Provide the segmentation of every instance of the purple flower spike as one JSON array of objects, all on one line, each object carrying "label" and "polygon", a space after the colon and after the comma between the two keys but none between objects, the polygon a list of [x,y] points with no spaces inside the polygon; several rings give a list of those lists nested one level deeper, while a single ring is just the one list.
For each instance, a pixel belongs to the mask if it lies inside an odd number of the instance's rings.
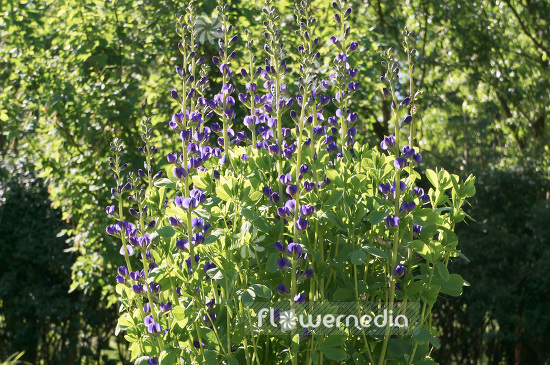
[{"label": "purple flower spike", "polygon": [[392,272],[394,276],[399,277],[403,277],[407,272],[406,266],[402,265],[397,265],[393,270]]},{"label": "purple flower spike", "polygon": [[400,221],[399,217],[395,216],[389,216],[385,218],[385,223],[386,227],[391,228],[399,227]]}]

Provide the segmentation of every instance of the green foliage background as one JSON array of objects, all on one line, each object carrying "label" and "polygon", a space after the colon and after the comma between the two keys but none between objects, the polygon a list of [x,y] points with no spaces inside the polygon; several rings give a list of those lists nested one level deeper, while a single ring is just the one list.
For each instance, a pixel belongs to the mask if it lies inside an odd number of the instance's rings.
[{"label": "green foliage background", "polygon": [[[416,76],[424,93],[419,104],[420,142],[426,167],[438,165],[464,177],[471,173],[481,175],[478,201],[471,213],[476,222],[463,229],[461,236],[471,263],[459,268],[472,286],[459,301],[448,301],[440,311],[442,331],[450,337],[439,351],[442,360],[463,362],[463,357],[444,357],[476,347],[475,359],[513,359],[517,348],[526,364],[528,348],[517,345],[536,338],[534,347],[541,349],[539,359],[548,359],[549,336],[546,316],[528,305],[513,308],[519,317],[535,316],[528,321],[506,319],[501,298],[513,307],[517,298],[548,304],[549,294],[542,279],[548,271],[549,233],[540,219],[550,216],[547,184],[550,173],[550,139],[548,107],[550,100],[550,3],[530,0],[422,1],[349,1],[354,9],[352,33],[361,46],[353,62],[360,70],[361,89],[353,107],[359,114],[359,142],[375,144],[387,133],[391,107],[380,91],[380,52],[389,46],[399,49],[399,33],[405,25],[417,35],[418,62]],[[165,0],[64,0],[10,0],[0,3],[0,164],[6,168],[5,181],[15,184],[22,179],[16,168],[36,171],[48,188],[33,198],[47,205],[49,200],[61,218],[49,224],[50,232],[43,235],[57,241],[55,256],[65,263],[62,271],[73,278],[62,285],[72,294],[59,295],[64,304],[45,300],[44,307],[72,308],[83,297],[101,308],[106,318],[115,318],[114,271],[123,261],[113,240],[106,237],[104,211],[112,182],[106,165],[110,142],[116,135],[124,141],[131,160],[135,158],[139,120],[151,116],[165,153],[170,150],[167,122],[175,106],[169,98],[169,90],[175,86],[174,68],[179,62],[173,15],[183,9],[185,2]],[[258,18],[261,1],[229,1],[232,19],[242,33],[245,27],[258,37],[263,33]],[[27,360],[41,347],[37,343],[19,344],[5,334],[11,323],[3,311],[18,301],[2,292],[0,326],[1,359],[8,357],[10,351],[27,350]],[[331,53],[327,40],[333,32],[329,1],[315,1],[323,53]],[[25,245],[45,245],[31,224],[19,226]],[[504,292],[514,272],[533,286],[522,286],[509,299]],[[76,331],[95,338],[109,337],[114,325],[95,332],[89,327],[79,327]],[[293,60],[296,49],[291,48],[294,26],[290,18],[285,23],[288,56]],[[197,11],[211,19],[215,1],[196,1]],[[77,359],[63,363],[84,362],[106,350],[108,343]],[[281,12],[291,17],[292,1],[278,1]],[[4,210],[12,230],[18,223],[14,211]],[[449,317],[450,308],[463,308],[465,319]],[[206,42],[206,58],[210,60],[218,48]],[[35,212],[25,219],[44,223],[44,214]],[[59,363],[63,352],[50,362],[45,355],[37,357],[47,363]],[[83,307],[77,306],[80,320],[89,319]],[[2,266],[0,276],[7,281],[11,271]],[[35,187],[24,184],[20,188],[33,195]],[[10,243],[2,234],[1,249],[5,251]],[[220,80],[212,78],[212,92],[218,89]],[[488,322],[490,330],[481,330],[475,326]],[[51,331],[57,336],[66,336],[56,327]],[[7,185],[2,185],[2,196],[8,195]],[[27,270],[37,270],[41,266],[32,264]],[[327,72],[328,64],[318,66]]]}]

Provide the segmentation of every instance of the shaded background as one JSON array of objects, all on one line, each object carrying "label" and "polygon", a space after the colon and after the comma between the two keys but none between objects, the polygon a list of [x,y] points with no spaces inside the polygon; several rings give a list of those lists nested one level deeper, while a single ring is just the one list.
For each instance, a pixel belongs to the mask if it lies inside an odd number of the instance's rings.
[{"label": "shaded background", "polygon": [[[183,12],[184,2],[165,0],[39,0],[10,0],[0,3],[0,362],[17,352],[26,351],[22,359],[33,364],[115,364],[128,362],[124,338],[113,336],[118,310],[114,293],[114,269],[124,262],[114,241],[105,234],[104,208],[109,202],[108,187],[113,184],[106,165],[110,141],[117,135],[127,146],[127,160],[134,161],[139,140],[138,122],[150,115],[166,153],[176,141],[168,137],[168,121],[176,106],[168,95],[177,84],[174,68],[179,64],[174,14]],[[358,143],[376,144],[387,133],[391,107],[380,91],[380,52],[393,46],[404,61],[400,33],[405,25],[416,35],[416,83],[424,92],[418,106],[420,147],[424,158],[422,169],[441,166],[465,179],[470,173],[477,176],[477,193],[468,212],[475,220],[457,227],[461,249],[471,262],[458,259],[450,266],[451,272],[459,272],[471,285],[460,298],[440,298],[435,313],[442,347],[433,353],[441,364],[542,364],[550,360],[550,137],[548,107],[550,103],[550,3],[544,0],[406,1],[352,1],[352,38],[361,44],[351,61],[360,71],[361,88],[353,106],[359,117]],[[336,33],[329,1],[313,1],[325,62],[319,65],[319,73],[328,79],[333,50],[327,46],[330,36]],[[233,23],[242,35],[244,28],[261,37],[260,1],[229,1]],[[288,38],[286,45],[291,69],[298,51],[291,47],[294,25],[291,1],[277,1]],[[216,29],[211,19],[216,4],[212,1],[196,1],[197,12],[208,30]],[[209,60],[217,51],[217,47],[205,40],[200,52]],[[211,77],[211,96],[220,88],[216,71]],[[237,59],[232,69],[239,69],[246,62]],[[260,49],[257,53],[260,60],[266,57]]]}]

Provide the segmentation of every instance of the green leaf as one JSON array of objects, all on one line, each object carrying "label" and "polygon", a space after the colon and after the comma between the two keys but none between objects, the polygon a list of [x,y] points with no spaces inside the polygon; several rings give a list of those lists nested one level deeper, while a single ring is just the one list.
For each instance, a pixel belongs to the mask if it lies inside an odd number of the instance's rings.
[{"label": "green leaf", "polygon": [[162,237],[166,239],[169,238],[173,237],[175,234],[176,233],[173,227],[169,226],[165,226],[160,228],[156,231],[156,232]]},{"label": "green leaf", "polygon": [[434,188],[437,189],[439,185],[438,178],[436,172],[430,169],[427,169],[426,171],[426,175],[428,179]]},{"label": "green leaf", "polygon": [[227,357],[227,364],[230,365],[239,365],[239,363],[237,359],[236,360],[235,355],[231,354],[231,355]]},{"label": "green leaf", "polygon": [[221,269],[216,267],[217,268],[209,269],[207,272],[208,276],[213,280],[219,280],[223,278],[224,277],[223,272]]},{"label": "green leaf", "polygon": [[252,221],[256,220],[259,216],[259,213],[253,210],[247,208],[243,208],[241,211],[242,216],[251,221]]},{"label": "green leaf", "polygon": [[354,265],[361,265],[365,263],[367,259],[367,256],[365,252],[361,249],[351,253],[351,263]]},{"label": "green leaf", "polygon": [[355,191],[358,191],[362,189],[366,186],[368,181],[367,176],[362,174],[357,174],[359,175],[352,176],[350,180],[351,180],[351,185]]},{"label": "green leaf", "polygon": [[326,338],[319,346],[320,347],[328,348],[333,347],[339,347],[343,345],[346,341],[346,336],[341,336],[331,335]]},{"label": "green leaf", "polygon": [[354,293],[351,289],[343,288],[339,288],[334,292],[332,300],[338,302],[342,302],[354,300]]},{"label": "green leaf", "polygon": [[270,273],[274,273],[277,272],[278,268],[277,267],[277,261],[280,257],[281,256],[277,253],[274,253],[269,256],[269,257],[266,264],[267,271]]},{"label": "green leaf", "polygon": [[324,204],[323,208],[324,212],[329,210],[341,200],[343,196],[343,190],[341,189],[337,189],[330,192],[331,194]]},{"label": "green leaf", "polygon": [[345,351],[340,349],[332,348],[319,348],[320,351],[328,358],[332,360],[338,361],[342,361],[346,359],[347,359],[347,355]]},{"label": "green leaf", "polygon": [[248,307],[253,305],[254,304],[255,294],[253,290],[249,289],[243,291],[240,298],[243,304],[243,305],[248,306]]},{"label": "green leaf", "polygon": [[215,190],[218,197],[225,201],[229,201],[231,198],[230,193],[226,190],[225,186],[217,186]]},{"label": "green leaf", "polygon": [[160,365],[170,365],[177,364],[178,362],[178,357],[176,353],[172,350],[169,352],[163,351],[163,352],[160,357]]},{"label": "green leaf", "polygon": [[262,284],[253,284],[250,288],[252,289],[256,296],[263,298],[271,298],[272,294],[272,291],[266,286]]},{"label": "green leaf", "polygon": [[177,187],[177,186],[176,182],[174,182],[167,178],[162,178],[154,183],[155,186],[158,187],[166,187],[170,189],[176,189]]},{"label": "green leaf", "polygon": [[436,268],[438,272],[442,279],[446,282],[448,281],[450,277],[447,267],[441,262],[437,262],[436,264]]},{"label": "green leaf", "polygon": [[380,223],[388,216],[389,212],[389,210],[385,208],[382,207],[377,210],[370,213],[367,217],[367,219],[371,224],[376,225]]},{"label": "green leaf", "polygon": [[413,335],[413,339],[419,344],[427,343],[431,343],[434,347],[439,348],[440,344],[434,336],[426,329],[422,327],[416,329],[414,334]]},{"label": "green leaf", "polygon": [[376,257],[384,259],[387,258],[387,254],[382,250],[372,246],[364,246],[361,248],[370,254]]},{"label": "green leaf", "polygon": [[176,306],[173,310],[174,318],[175,318],[177,323],[182,329],[185,328],[190,319],[191,313],[189,310],[187,310],[180,306]]},{"label": "green leaf", "polygon": [[459,296],[462,294],[464,283],[464,279],[460,275],[456,274],[451,274],[447,282],[443,282],[433,281],[441,286],[441,293],[447,294],[451,296]]}]

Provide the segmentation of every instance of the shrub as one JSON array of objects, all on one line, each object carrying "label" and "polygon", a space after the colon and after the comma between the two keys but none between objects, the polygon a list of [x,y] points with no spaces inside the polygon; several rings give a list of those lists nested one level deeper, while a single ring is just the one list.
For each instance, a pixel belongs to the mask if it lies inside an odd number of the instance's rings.
[{"label": "shrub", "polygon": [[[413,89],[414,51],[409,45],[410,34],[406,28],[403,32],[409,95],[399,96],[395,89],[404,72],[391,49],[381,54],[386,72],[381,78],[384,95],[392,101],[394,134],[384,138],[379,148],[355,144],[357,114],[350,110],[355,91],[359,88],[358,73],[347,57],[358,49],[347,24],[352,11],[343,0],[333,3],[337,34],[329,39],[335,54],[328,76],[317,69],[319,39],[314,37],[318,23],[307,0],[296,4],[295,20],[300,24],[297,39],[300,56],[293,68],[299,79],[295,96],[287,84],[291,60],[285,58],[286,40],[277,11],[269,0],[263,11],[265,30],[263,46],[250,32],[244,30],[244,64],[237,75],[239,37],[225,15],[229,6],[219,2],[218,56],[212,58],[214,72],[200,55],[193,4],[187,7],[185,15],[177,15],[177,32],[181,37],[182,65],[175,69],[183,87],[170,93],[178,106],[168,125],[181,140],[181,150],[168,152],[163,170],[155,160],[159,152],[151,122],[147,119],[142,122],[143,169],[128,173],[123,158],[124,148],[119,140],[113,141],[110,164],[117,185],[111,189],[115,203],[105,209],[115,223],[106,227],[107,233],[120,239],[125,265],[117,269],[117,289],[122,305],[116,333],[124,332],[136,364],[198,363],[202,364],[321,363],[348,361],[383,364],[387,360],[405,363],[434,363],[429,354],[438,343],[431,322],[431,310],[439,294],[461,295],[464,279],[446,269],[450,259],[461,255],[454,226],[466,217],[461,207],[475,192],[473,176],[464,181],[442,170],[425,172],[432,187],[427,192],[417,186],[422,158],[415,143],[415,128],[418,122],[417,102],[421,93]],[[289,316],[323,310],[339,314],[345,306],[353,314],[380,314],[384,309],[411,316],[411,328],[399,329],[386,324],[377,331],[358,330],[349,326],[288,326]],[[211,101],[204,98],[210,76],[217,73],[222,77],[221,89]],[[279,320],[280,326],[268,330],[260,324],[267,308],[272,309],[269,320]],[[237,120],[235,110],[239,105],[249,110],[247,117]],[[258,67],[257,54],[265,55],[265,61]]]}]

